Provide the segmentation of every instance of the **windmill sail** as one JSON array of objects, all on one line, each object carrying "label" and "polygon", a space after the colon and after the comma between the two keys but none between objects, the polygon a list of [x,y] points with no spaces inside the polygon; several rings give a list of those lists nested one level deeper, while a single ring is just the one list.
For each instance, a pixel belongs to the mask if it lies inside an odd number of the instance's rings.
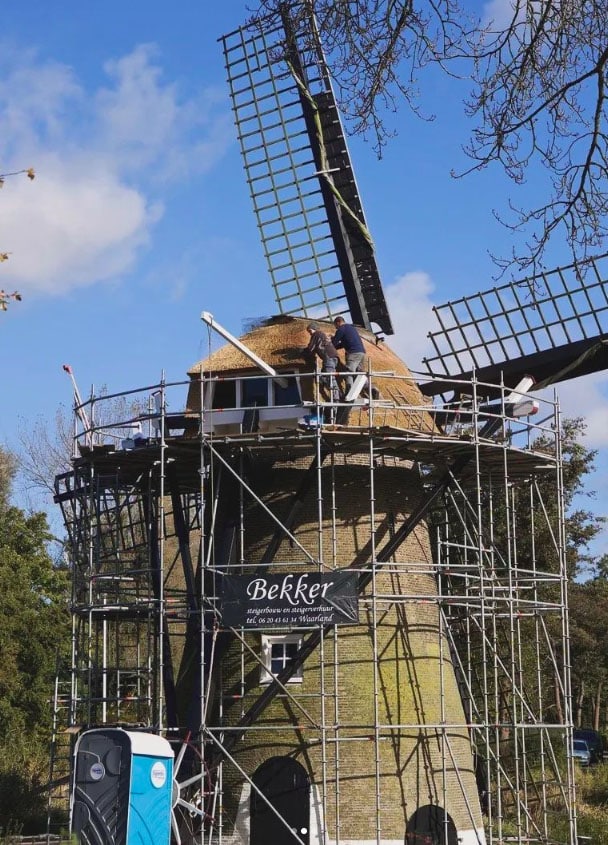
[{"label": "windmill sail", "polygon": [[[440,305],[433,309],[441,327],[428,335],[436,353],[423,360],[430,374],[448,379],[469,381],[474,371],[479,382],[515,386],[526,373],[534,377],[539,388],[608,368],[608,253],[599,257],[543,273]],[[447,384],[435,380],[420,387],[427,395],[443,392]]]},{"label": "windmill sail", "polygon": [[376,262],[330,80],[313,19],[301,10],[297,15],[284,8],[281,17],[266,18],[223,37],[223,49],[238,136],[255,213],[278,307],[281,313],[323,319],[349,314],[353,322],[372,331],[375,323],[386,335],[393,332]]}]

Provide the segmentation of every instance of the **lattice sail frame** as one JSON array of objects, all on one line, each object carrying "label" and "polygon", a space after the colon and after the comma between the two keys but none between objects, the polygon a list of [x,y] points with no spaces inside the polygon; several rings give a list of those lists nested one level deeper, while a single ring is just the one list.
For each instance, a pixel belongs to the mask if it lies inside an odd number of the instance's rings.
[{"label": "lattice sail frame", "polygon": [[[441,329],[429,334],[435,353],[422,361],[433,375],[468,380],[474,370],[481,381],[497,384],[501,381],[512,387],[527,373],[535,377],[538,387],[608,368],[608,350],[606,339],[608,331],[608,254],[489,289],[433,308]],[[435,382],[432,389],[438,390],[441,383]]]},{"label": "lattice sail frame", "polygon": [[222,37],[234,116],[250,193],[279,312],[322,320],[348,314],[354,323],[373,331],[375,323],[386,335],[393,332],[374,254],[332,88],[313,18],[303,11],[297,14],[284,10],[282,18],[266,18]]}]

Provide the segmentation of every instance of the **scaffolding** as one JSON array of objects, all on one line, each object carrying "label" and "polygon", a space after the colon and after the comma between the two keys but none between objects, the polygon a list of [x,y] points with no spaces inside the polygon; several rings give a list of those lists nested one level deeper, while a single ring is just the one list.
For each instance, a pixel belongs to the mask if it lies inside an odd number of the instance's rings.
[{"label": "scaffolding", "polygon": [[[121,394],[90,397],[77,415],[73,470],[56,478],[56,496],[68,530],[73,571],[73,651],[69,707],[63,708],[70,732],[102,724],[157,731],[176,745],[176,823],[182,843],[263,842],[261,830],[288,831],[290,843],[456,843],[576,843],[567,595],[560,416],[557,401],[539,401],[535,416],[516,416],[508,391],[494,384],[492,403],[484,384],[468,381],[463,401],[404,400],[426,378],[380,373],[383,399],[359,401],[356,410],[324,398],[319,373],[299,374],[299,383],[310,381],[312,402],[282,407],[295,423],[260,430],[261,404],[241,414],[237,426],[220,426],[232,409],[214,407],[205,400],[218,378],[202,372],[190,382],[161,383]],[[359,579],[359,624],[227,628],[222,621],[222,578],[253,573],[329,573],[349,568]],[[265,784],[266,767],[282,753],[290,762],[309,815],[299,827]],[[371,821],[361,834],[361,812]],[[182,395],[198,396],[198,408]]]}]

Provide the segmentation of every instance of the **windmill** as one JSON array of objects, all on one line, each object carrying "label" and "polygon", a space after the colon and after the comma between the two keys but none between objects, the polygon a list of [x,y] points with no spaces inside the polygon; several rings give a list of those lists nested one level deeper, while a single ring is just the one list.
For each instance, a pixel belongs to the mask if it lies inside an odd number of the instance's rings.
[{"label": "windmill", "polygon": [[[57,497],[72,541],[75,574],[75,723],[107,723],[134,720],[178,744],[173,808],[173,839],[178,843],[486,843],[514,834],[516,841],[552,842],[552,806],[569,804],[574,774],[559,765],[570,706],[558,423],[555,404],[546,403],[535,422],[518,415],[531,381],[527,361],[481,374],[473,336],[485,354],[494,346],[481,320],[488,311],[501,325],[520,289],[502,294],[500,321],[482,296],[480,316],[469,301],[461,307],[475,319],[449,317],[429,377],[414,375],[380,338],[394,333],[314,19],[296,5],[222,37],[233,111],[255,214],[279,311],[190,368],[185,411],[169,413],[163,382],[152,412],[135,415],[154,435],[118,448],[82,443],[72,472],[57,478]],[[337,404],[303,354],[307,324],[317,320],[328,332],[340,314],[358,326],[368,357],[368,397]],[[509,357],[526,355],[522,327],[536,328],[523,303],[509,336],[494,341]],[[548,539],[520,559],[523,543],[514,541],[514,526]],[[523,663],[533,658],[539,667],[533,689],[524,687]],[[565,843],[575,845],[576,819],[569,813]],[[584,343],[595,345],[586,312]],[[527,495],[525,509],[513,491],[519,484]],[[570,364],[590,366],[581,349]],[[212,315],[202,312],[207,329],[219,328]]]}]

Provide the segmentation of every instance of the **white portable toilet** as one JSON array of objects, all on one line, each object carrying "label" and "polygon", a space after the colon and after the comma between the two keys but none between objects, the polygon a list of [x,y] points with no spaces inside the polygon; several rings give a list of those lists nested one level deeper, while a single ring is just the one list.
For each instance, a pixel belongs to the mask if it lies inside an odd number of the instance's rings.
[{"label": "white portable toilet", "polygon": [[71,799],[70,829],[80,842],[89,845],[165,845],[170,842],[173,770],[173,751],[167,740],[155,734],[125,730],[121,728],[100,728],[86,731],[78,739],[75,750],[74,778]]}]

